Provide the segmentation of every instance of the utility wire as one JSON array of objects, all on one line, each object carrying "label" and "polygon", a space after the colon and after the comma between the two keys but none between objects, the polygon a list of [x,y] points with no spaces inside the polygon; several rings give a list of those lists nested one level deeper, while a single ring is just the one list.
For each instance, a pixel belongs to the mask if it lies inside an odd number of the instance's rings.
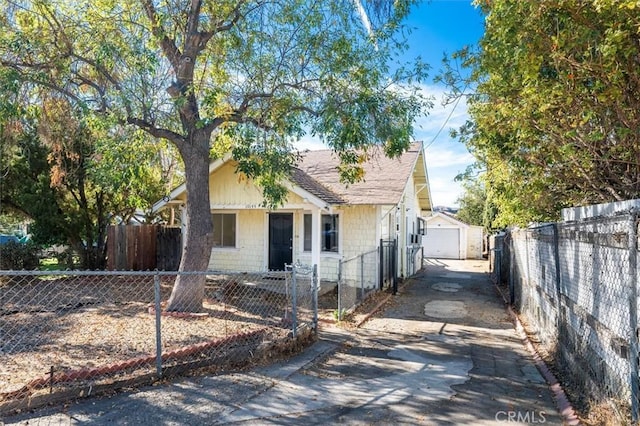
[{"label": "utility wire", "polygon": [[424,148],[425,149],[429,148],[435,141],[440,134],[451,118],[461,99],[464,95],[464,88],[462,92],[460,95],[459,95],[453,107],[445,120],[434,137],[432,139]]}]

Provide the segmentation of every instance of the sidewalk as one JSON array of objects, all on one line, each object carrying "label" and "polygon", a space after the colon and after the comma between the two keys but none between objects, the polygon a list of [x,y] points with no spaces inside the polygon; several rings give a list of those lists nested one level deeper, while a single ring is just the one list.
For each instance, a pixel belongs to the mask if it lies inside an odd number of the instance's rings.
[{"label": "sidewalk", "polygon": [[220,424],[277,425],[315,425],[337,423],[359,425],[459,425],[464,424],[485,425],[542,423],[555,425],[562,424],[548,387],[538,372],[515,330],[501,300],[486,274],[487,263],[483,261],[448,261],[430,260],[427,267],[403,286],[385,311],[356,330],[346,330],[331,326],[322,326],[319,341],[299,355],[285,362],[245,372],[177,380],[170,383],[105,397],[81,400],[66,407],[56,407],[4,419],[4,424],[55,425],[98,424],[209,425]]}]

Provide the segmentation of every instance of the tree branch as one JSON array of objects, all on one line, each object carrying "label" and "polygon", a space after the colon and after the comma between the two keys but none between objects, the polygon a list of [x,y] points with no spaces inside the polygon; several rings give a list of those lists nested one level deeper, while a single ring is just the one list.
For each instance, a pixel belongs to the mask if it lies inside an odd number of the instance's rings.
[{"label": "tree branch", "polygon": [[177,133],[167,129],[158,128],[148,121],[133,117],[127,117],[126,122],[127,124],[131,124],[136,126],[153,136],[157,138],[167,139],[173,142],[178,146],[182,144],[186,141],[184,137]]},{"label": "tree branch", "polygon": [[142,6],[147,16],[151,23],[152,34],[159,40],[162,51],[176,73],[177,74],[180,63],[180,58],[182,54],[176,45],[174,40],[173,40],[168,36],[166,31],[161,24],[156,9],[151,0],[141,0]]}]

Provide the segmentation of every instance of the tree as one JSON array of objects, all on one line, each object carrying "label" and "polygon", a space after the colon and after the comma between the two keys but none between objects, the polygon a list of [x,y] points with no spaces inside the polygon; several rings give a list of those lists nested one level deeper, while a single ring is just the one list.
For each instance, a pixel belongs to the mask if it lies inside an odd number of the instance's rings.
[{"label": "tree", "polygon": [[[31,220],[30,230],[34,242],[45,245],[58,244],[68,245],[81,257],[79,266],[85,269],[100,269],[104,267],[106,252],[106,227],[117,217],[124,221],[139,209],[148,208],[165,192],[159,162],[155,155],[157,147],[146,138],[137,141],[135,133],[111,126],[109,130],[92,127],[90,116],[74,110],[64,98],[49,97],[37,108],[13,122],[12,144],[14,148],[6,158],[8,167],[2,178],[2,211],[16,212]],[[121,153],[124,138],[135,148]],[[2,140],[8,142],[8,136]]]},{"label": "tree", "polygon": [[556,219],[561,208],[578,204],[617,201],[640,196],[640,100],[637,95],[640,85],[637,70],[640,53],[640,18],[637,1],[609,0],[590,0],[518,1],[478,1],[486,15],[485,33],[477,50],[467,49],[454,56],[471,70],[471,77],[465,80],[451,67],[445,77],[457,90],[464,85],[474,87],[475,93],[468,99],[471,122],[462,129],[461,134],[471,151],[487,166],[486,179],[488,192],[500,198],[498,223],[512,220],[519,224]]},{"label": "tree", "polygon": [[487,196],[487,192],[484,183],[479,179],[465,179],[462,183],[462,187],[464,191],[458,202],[460,207],[456,215],[460,220],[472,225],[482,226],[487,230],[491,230],[493,221],[491,203]]},{"label": "tree", "polygon": [[[395,38],[411,1],[372,2],[363,8],[371,17],[364,26],[358,9],[351,0],[308,1],[304,0],[273,1],[269,0],[167,1],[142,0],[138,2],[35,0],[5,4],[3,8],[0,63],[18,73],[21,79],[39,87],[53,88],[74,102],[174,144],[184,163],[188,202],[185,210],[187,223],[180,271],[206,271],[213,242],[208,185],[209,152],[219,144],[230,143],[240,171],[264,187],[265,205],[278,205],[286,193],[280,183],[296,159],[290,142],[308,131],[320,136],[341,156],[345,179],[357,175],[358,162],[370,147],[379,145],[387,156],[397,156],[409,146],[413,120],[424,106],[416,87],[404,86],[401,90],[397,84],[420,82],[426,70],[420,62],[412,70],[399,65],[392,71],[389,66],[404,48],[404,40]],[[196,311],[201,308],[204,292],[204,277],[184,274],[177,277],[167,310]]]}]

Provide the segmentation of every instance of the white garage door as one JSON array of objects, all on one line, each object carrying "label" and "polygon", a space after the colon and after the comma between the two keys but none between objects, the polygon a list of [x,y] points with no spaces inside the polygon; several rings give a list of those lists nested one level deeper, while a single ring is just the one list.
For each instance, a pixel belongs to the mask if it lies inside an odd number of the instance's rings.
[{"label": "white garage door", "polygon": [[431,258],[443,258],[458,259],[460,254],[459,239],[459,229],[455,228],[428,228],[423,244],[425,252],[425,256]]}]

